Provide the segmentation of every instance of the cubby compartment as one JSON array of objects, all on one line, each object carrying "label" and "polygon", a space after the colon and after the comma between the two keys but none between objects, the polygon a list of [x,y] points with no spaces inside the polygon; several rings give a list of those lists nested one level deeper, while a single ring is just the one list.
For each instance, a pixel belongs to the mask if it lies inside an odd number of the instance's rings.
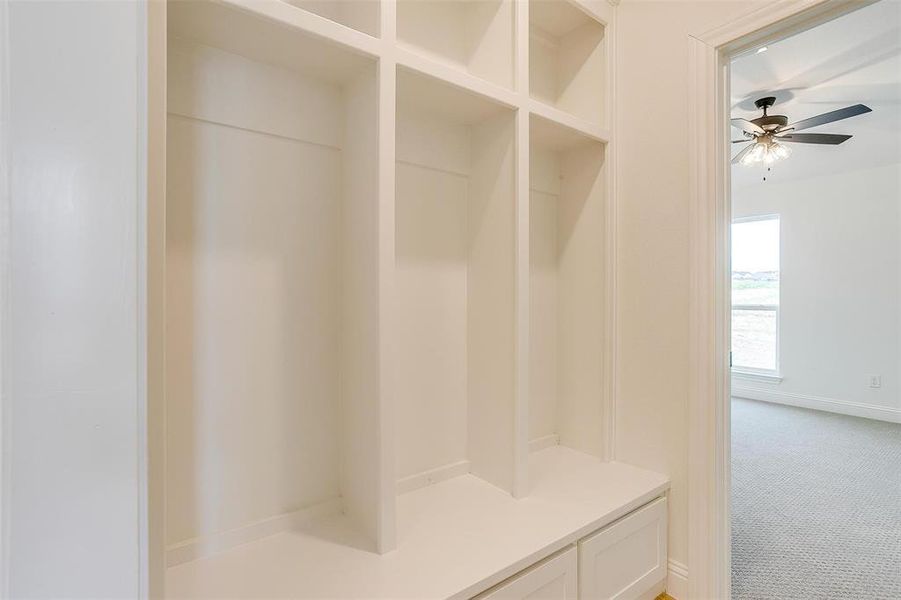
[{"label": "cubby compartment", "polygon": [[580,118],[606,127],[606,104],[607,68],[605,26],[591,15],[575,0],[529,0],[529,83],[531,97]]},{"label": "cubby compartment", "polygon": [[379,36],[380,2],[376,0],[281,0],[302,9],[314,13],[325,18],[375,37]]},{"label": "cubby compartment", "polygon": [[605,416],[606,262],[606,190],[605,145],[559,125],[533,115],[530,120],[530,373],[529,436],[531,448],[537,450],[557,443],[602,458],[605,439]]},{"label": "cubby compartment", "polygon": [[219,2],[194,1],[169,3],[166,237],[166,423],[165,522],[167,562],[171,567],[318,519],[341,514],[363,549],[377,550],[385,506],[379,498],[381,453],[375,429],[378,418],[376,312],[378,225],[378,80],[375,60]]},{"label": "cubby compartment", "polygon": [[514,41],[513,0],[397,0],[397,36],[400,44],[418,53],[504,87],[513,88],[513,55]]},{"label": "cubby compartment", "polygon": [[515,120],[514,111],[421,74],[399,68],[397,76],[395,291],[396,295],[395,372],[395,450],[399,492],[404,492],[469,472],[507,491],[513,490],[514,452],[513,274],[515,181],[514,176],[514,142]]}]

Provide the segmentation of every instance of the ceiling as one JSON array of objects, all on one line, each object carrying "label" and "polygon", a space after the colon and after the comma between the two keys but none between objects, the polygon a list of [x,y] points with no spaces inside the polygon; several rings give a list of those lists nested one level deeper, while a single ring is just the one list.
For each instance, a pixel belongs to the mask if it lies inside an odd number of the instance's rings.
[{"label": "ceiling", "polygon": [[[853,134],[853,138],[838,146],[791,144],[793,154],[787,159],[777,162],[769,173],[760,163],[750,167],[733,165],[733,186],[762,185],[764,174],[769,182],[806,178],[840,171],[901,162],[901,0],[881,0],[876,3],[781,41],[769,44],[764,52],[753,51],[735,59],[732,64],[732,116],[751,119],[762,115],[754,106],[754,99],[775,95],[778,101],[769,114],[786,114],[791,122],[861,102],[871,108],[873,112],[811,129],[810,133]],[[742,139],[739,130],[732,128],[732,139]],[[732,151],[733,155],[746,145],[734,143]]]}]

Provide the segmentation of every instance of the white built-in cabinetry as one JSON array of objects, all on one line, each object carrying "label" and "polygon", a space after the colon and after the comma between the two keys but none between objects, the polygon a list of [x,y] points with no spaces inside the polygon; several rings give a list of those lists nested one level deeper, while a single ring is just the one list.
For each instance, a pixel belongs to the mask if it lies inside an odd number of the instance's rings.
[{"label": "white built-in cabinetry", "polygon": [[612,460],[613,285],[612,86],[614,8],[604,0],[174,0],[152,3],[151,59],[150,94],[152,180],[167,182],[151,201],[165,206],[165,240],[149,267],[163,293],[151,294],[150,425],[151,592],[163,597],[473,597],[530,597],[532,580],[554,598],[633,597],[661,589],[665,568],[665,477]]},{"label": "white built-in cabinetry", "polygon": [[654,600],[663,590],[666,571],[666,500],[660,498],[627,516],[528,568],[479,596],[478,600],[521,600],[532,599],[575,600],[579,599]]}]

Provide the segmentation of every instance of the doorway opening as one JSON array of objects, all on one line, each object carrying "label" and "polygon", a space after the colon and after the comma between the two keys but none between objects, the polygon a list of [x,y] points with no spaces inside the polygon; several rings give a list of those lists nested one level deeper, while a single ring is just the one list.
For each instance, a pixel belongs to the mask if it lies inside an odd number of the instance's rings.
[{"label": "doorway opening", "polygon": [[901,598],[901,503],[897,502],[901,484],[901,328],[901,3],[881,0],[781,39],[762,41],[729,58],[730,186],[731,216],[727,230],[730,286],[728,402],[731,481],[731,596],[737,600],[757,598]]},{"label": "doorway opening", "polygon": [[[733,60],[753,54],[793,36],[875,4],[875,0],[807,0],[803,2],[772,3],[731,22],[689,39],[689,86],[694,102],[689,113],[689,154],[691,162],[690,249],[691,296],[689,318],[690,337],[689,436],[689,551],[689,596],[728,599],[732,594],[731,534],[732,434],[731,421],[732,371],[730,361],[732,348],[731,249],[732,205],[731,200],[734,129],[729,121],[734,108],[729,86]],[[785,263],[786,241],[794,232],[787,227],[785,216],[780,213],[780,248],[778,350],[778,376],[785,378],[787,359],[784,331],[793,321],[786,309],[784,290],[794,275]],[[751,100],[754,108],[767,110],[767,116],[786,114],[768,109],[776,104],[771,95],[762,94]],[[786,170],[791,160],[779,157],[783,165],[766,165],[765,154],[762,162],[771,169],[768,175],[758,172],[761,183]],[[867,270],[868,265],[855,265],[857,270]],[[808,114],[821,114],[826,109]]]}]

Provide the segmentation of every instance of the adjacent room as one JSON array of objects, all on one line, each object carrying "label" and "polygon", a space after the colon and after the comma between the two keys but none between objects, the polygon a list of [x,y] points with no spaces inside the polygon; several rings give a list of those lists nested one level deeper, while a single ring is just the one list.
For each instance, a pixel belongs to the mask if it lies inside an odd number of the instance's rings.
[{"label": "adjacent room", "polygon": [[896,466],[901,462],[901,230],[901,3],[881,1],[768,46],[759,47],[733,60],[731,79],[733,134],[731,261],[732,277],[732,589],[735,600],[817,598],[901,598],[901,473]]}]

